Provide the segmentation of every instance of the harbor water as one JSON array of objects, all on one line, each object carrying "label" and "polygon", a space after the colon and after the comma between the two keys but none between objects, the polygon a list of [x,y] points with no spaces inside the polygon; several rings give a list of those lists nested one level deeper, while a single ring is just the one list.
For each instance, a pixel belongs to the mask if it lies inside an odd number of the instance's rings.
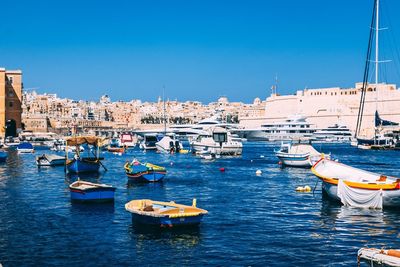
[{"label": "harbor water", "polygon": [[[4,266],[123,266],[204,266],[356,266],[358,249],[362,247],[375,247],[400,248],[400,209],[369,210],[344,207],[324,197],[321,191],[321,183],[317,184],[315,193],[295,193],[295,187],[308,185],[313,188],[318,180],[309,169],[282,168],[274,154],[277,144],[244,142],[243,156],[221,158],[214,161],[206,161],[189,154],[166,155],[153,152],[141,152],[138,148],[121,155],[102,153],[107,171],[101,171],[99,175],[80,175],[81,180],[110,184],[117,187],[114,204],[97,204],[87,205],[71,203],[68,185],[78,178],[73,175],[65,175],[63,167],[37,168],[32,154],[19,155],[14,151],[10,151],[7,162],[0,165],[0,263]],[[133,199],[145,198],[191,205],[193,197],[197,199],[197,206],[209,211],[198,228],[152,229],[133,225],[130,214],[124,210],[125,203]],[[372,151],[358,150],[346,144],[323,144],[314,147],[349,165],[377,172],[399,176],[400,151]],[[167,167],[167,175],[163,183],[149,184],[128,183],[123,167],[124,163],[134,158]],[[36,156],[50,151],[37,151]],[[262,170],[262,175],[256,175],[256,170]]]}]

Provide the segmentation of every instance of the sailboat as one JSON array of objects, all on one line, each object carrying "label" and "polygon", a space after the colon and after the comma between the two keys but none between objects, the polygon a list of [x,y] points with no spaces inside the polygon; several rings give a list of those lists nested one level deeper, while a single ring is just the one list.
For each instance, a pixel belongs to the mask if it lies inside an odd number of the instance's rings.
[{"label": "sailboat", "polygon": [[[386,126],[395,126],[400,125],[397,123],[381,119],[378,112],[378,104],[379,64],[386,61],[379,61],[379,30],[381,30],[379,23],[379,10],[380,0],[375,0],[372,19],[371,23],[366,62],[364,72],[363,84],[361,92],[360,104],[358,114],[355,135],[358,147],[362,148],[381,149],[386,149],[395,147],[395,141],[392,134],[385,134],[384,130],[388,130]],[[368,82],[370,62],[372,51],[372,43],[375,38],[375,84],[376,104],[374,132],[373,138],[361,137],[360,133],[363,115]]]}]

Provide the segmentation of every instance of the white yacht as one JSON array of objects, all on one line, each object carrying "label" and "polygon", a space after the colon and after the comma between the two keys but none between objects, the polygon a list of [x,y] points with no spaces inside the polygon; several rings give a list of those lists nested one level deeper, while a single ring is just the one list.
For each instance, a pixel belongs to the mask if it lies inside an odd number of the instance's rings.
[{"label": "white yacht", "polygon": [[261,125],[261,127],[254,129],[248,129],[238,130],[242,132],[240,135],[250,140],[275,141],[286,141],[302,139],[311,139],[311,138],[316,130],[314,126],[306,121],[306,117],[301,115],[296,115],[288,117],[284,122],[278,122],[268,123]]},{"label": "white yacht", "polygon": [[143,139],[139,145],[140,149],[147,150],[153,150],[157,149],[156,144],[159,140],[157,136],[157,134],[145,134],[143,137]]},{"label": "white yacht", "polygon": [[155,143],[157,150],[161,152],[171,153],[177,153],[181,152],[182,149],[183,151],[183,147],[180,141],[176,138],[174,134],[168,134],[170,135],[165,135],[161,140]]},{"label": "white yacht", "polygon": [[314,141],[335,142],[351,142],[352,134],[352,133],[348,127],[344,125],[335,124],[335,125],[315,131],[313,135],[313,139]]},{"label": "white yacht", "polygon": [[215,127],[198,135],[196,139],[194,139],[191,143],[192,150],[195,152],[199,152],[208,151],[214,154],[219,155],[241,155],[243,146],[241,139],[236,136],[231,134],[230,132],[223,128],[219,127]]}]

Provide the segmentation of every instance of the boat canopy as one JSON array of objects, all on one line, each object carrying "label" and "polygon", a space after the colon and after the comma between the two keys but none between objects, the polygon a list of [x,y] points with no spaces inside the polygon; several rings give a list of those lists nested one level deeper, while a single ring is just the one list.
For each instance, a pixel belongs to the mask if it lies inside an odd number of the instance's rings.
[{"label": "boat canopy", "polygon": [[99,137],[95,136],[77,136],[75,137],[70,137],[66,139],[67,145],[72,146],[76,146],[84,144],[95,145],[101,144],[103,141],[103,139]]}]

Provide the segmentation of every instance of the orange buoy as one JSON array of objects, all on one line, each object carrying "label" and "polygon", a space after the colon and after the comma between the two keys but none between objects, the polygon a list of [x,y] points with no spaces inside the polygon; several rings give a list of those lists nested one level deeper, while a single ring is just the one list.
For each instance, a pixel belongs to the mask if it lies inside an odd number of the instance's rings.
[{"label": "orange buoy", "polygon": [[222,166],[219,170],[221,171],[219,172],[224,172],[225,170],[224,166],[223,168]]}]

